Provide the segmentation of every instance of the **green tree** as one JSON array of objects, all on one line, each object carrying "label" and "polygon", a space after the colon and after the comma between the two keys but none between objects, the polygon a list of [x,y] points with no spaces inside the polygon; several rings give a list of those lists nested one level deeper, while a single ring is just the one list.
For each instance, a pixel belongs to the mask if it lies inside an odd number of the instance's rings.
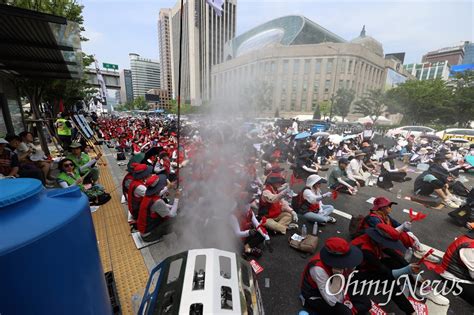
[{"label": "green tree", "polygon": [[376,90],[371,90],[367,91],[363,97],[359,100],[355,102],[354,113],[359,113],[365,116],[370,116],[375,124],[379,116],[386,112],[387,108],[386,104],[387,102],[385,93],[380,89]]},{"label": "green tree", "polygon": [[403,123],[414,124],[425,124],[437,121],[445,123],[452,123],[455,119],[454,107],[452,106],[453,94],[444,81],[439,78],[434,80],[410,80],[392,89],[387,92],[387,97],[390,101],[389,106],[390,111],[395,112],[401,112],[404,116]]},{"label": "green tree", "polygon": [[333,112],[342,117],[342,121],[344,121],[345,117],[349,114],[351,105],[354,100],[355,96],[355,92],[356,91],[342,88],[337,91],[335,98]]},{"label": "green tree", "polygon": [[328,101],[323,101],[319,104],[320,108],[320,111],[322,116],[325,117],[329,116],[331,107],[331,103]]},{"label": "green tree", "polygon": [[145,97],[141,96],[139,96],[133,100],[133,109],[140,110],[149,110],[149,106],[145,99]]},{"label": "green tree", "polygon": [[474,71],[464,71],[466,72],[455,74],[456,86],[453,93],[453,98],[451,103],[453,115],[455,120],[458,124],[459,127],[469,127],[469,122],[474,119]]},{"label": "green tree", "polygon": [[321,105],[317,104],[313,114],[313,119],[316,119],[314,120],[319,119],[317,120],[321,119],[321,113],[320,106]]}]

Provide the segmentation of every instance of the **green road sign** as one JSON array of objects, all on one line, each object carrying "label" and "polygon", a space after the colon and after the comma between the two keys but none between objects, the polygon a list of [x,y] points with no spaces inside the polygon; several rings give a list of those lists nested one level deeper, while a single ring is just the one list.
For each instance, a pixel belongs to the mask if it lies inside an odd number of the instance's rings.
[{"label": "green road sign", "polygon": [[103,63],[103,68],[107,69],[118,70],[118,65],[115,64]]}]

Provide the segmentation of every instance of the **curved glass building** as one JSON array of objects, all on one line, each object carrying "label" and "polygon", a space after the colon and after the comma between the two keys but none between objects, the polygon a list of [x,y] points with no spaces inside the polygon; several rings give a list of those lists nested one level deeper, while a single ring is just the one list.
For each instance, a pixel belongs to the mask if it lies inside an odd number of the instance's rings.
[{"label": "curved glass building", "polygon": [[250,106],[264,112],[273,113],[278,109],[283,116],[291,116],[296,114],[313,112],[318,103],[331,100],[339,88],[353,89],[359,97],[369,90],[384,87],[386,76],[386,62],[381,44],[370,36],[366,36],[364,27],[357,38],[348,41],[303,16],[293,15],[278,18],[260,25],[227,42],[224,50],[225,62],[212,67],[212,98],[215,103],[230,103],[236,106]]}]

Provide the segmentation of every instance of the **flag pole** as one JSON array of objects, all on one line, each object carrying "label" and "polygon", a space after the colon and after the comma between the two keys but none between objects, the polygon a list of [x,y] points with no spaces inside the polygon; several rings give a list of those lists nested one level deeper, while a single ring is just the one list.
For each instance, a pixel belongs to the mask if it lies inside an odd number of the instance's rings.
[{"label": "flag pole", "polygon": [[180,147],[180,126],[181,104],[181,80],[182,58],[182,53],[183,31],[183,20],[184,0],[180,0],[180,23],[179,46],[179,51],[178,74],[178,81],[177,104],[177,188],[179,188],[180,182],[180,163],[179,159]]}]

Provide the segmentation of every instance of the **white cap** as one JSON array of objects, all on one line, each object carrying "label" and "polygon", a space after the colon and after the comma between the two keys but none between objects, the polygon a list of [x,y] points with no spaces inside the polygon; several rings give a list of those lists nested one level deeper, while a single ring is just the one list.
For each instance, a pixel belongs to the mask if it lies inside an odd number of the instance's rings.
[{"label": "white cap", "polygon": [[0,144],[8,144],[10,143],[3,138],[0,138]]}]

